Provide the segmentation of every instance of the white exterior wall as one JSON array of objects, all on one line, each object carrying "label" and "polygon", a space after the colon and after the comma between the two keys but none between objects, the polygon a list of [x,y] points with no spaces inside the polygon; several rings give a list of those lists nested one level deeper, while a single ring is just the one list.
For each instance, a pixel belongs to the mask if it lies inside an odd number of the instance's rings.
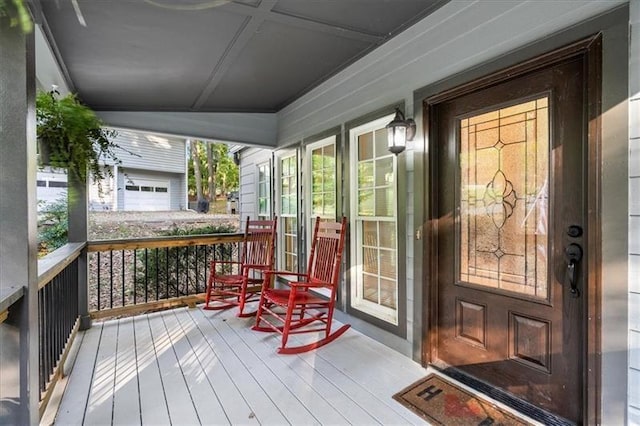
[{"label": "white exterior wall", "polygon": [[[117,210],[124,210],[124,204],[125,185],[127,185],[127,176],[136,177],[143,179],[169,181],[170,210],[179,210],[186,209],[186,190],[187,168],[185,159],[186,153],[186,139],[123,129],[116,129],[118,135],[113,141],[124,150],[116,150],[116,155],[123,163],[117,167],[117,187],[116,200]],[[129,151],[138,155],[130,155],[125,150]]]},{"label": "white exterior wall", "polygon": [[115,184],[116,176],[109,176],[109,168],[113,175],[113,167],[107,168],[103,167],[105,179],[102,181],[99,187],[91,178],[91,184],[89,190],[89,210],[98,211],[107,211],[112,210],[116,207],[115,203],[116,191],[116,186]]},{"label": "white exterior wall", "polygon": [[632,1],[630,5],[630,50],[629,89],[629,205],[629,338],[628,423],[631,424],[640,425],[640,2]]},{"label": "white exterior wall", "polygon": [[120,129],[116,129],[118,134],[114,141],[114,143],[138,156],[130,155],[126,152],[120,150],[116,150],[117,158],[123,162],[119,167],[174,173],[185,173],[185,139]]},{"label": "white exterior wall", "polygon": [[[119,135],[112,141],[125,150],[115,149],[116,156],[122,161],[122,165],[110,166],[116,176],[110,178],[106,172],[101,194],[96,185],[92,183],[89,194],[90,202],[89,209],[98,211],[113,210],[123,211],[125,205],[124,200],[125,188],[128,176],[169,182],[170,210],[181,210],[186,209],[187,168],[185,139],[119,129],[116,129]],[[50,188],[39,188],[38,192],[42,198],[53,202],[59,195],[66,194],[66,189],[54,190]],[[64,169],[58,173],[51,173],[39,172],[39,180],[59,180],[66,181],[66,175]],[[138,155],[129,155],[126,150]],[[106,160],[107,165],[113,163]]]},{"label": "white exterior wall", "polygon": [[[258,165],[268,162],[271,158],[271,150],[259,148],[248,148],[241,151],[241,161],[239,183],[239,207],[238,209],[242,225],[247,216],[253,219],[257,219],[257,193],[258,171],[257,169]],[[272,204],[274,195],[272,190]]]},{"label": "white exterior wall", "polygon": [[[44,208],[46,204],[51,204],[62,198],[67,196],[67,177],[65,172],[53,170],[49,167],[45,167],[37,171],[37,190],[38,210]],[[63,183],[64,187],[60,186],[56,186],[51,182],[58,182]]]}]

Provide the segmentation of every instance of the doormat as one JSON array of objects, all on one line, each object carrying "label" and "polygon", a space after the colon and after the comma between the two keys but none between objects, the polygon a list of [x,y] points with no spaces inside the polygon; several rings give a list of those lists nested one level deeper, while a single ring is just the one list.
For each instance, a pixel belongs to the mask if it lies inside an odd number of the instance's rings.
[{"label": "doormat", "polygon": [[486,400],[479,397],[437,375],[431,374],[399,392],[392,397],[411,410],[434,424],[464,426],[530,425],[532,424],[505,411]]}]

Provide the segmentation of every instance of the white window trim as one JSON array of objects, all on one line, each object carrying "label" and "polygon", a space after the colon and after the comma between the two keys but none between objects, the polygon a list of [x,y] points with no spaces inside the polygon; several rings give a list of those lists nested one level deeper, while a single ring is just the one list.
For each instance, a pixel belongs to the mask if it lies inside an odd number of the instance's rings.
[{"label": "white window trim", "polygon": [[[305,192],[305,210],[308,216],[306,221],[307,233],[307,249],[310,249],[311,237],[313,230],[311,227],[312,220],[319,215],[317,215],[312,212],[312,180],[311,169],[312,165],[311,160],[312,151],[316,149],[331,145],[334,145],[334,157],[335,159],[336,141],[336,136],[332,136],[310,144],[306,146],[305,157],[305,175],[306,173],[305,185],[307,189]],[[335,219],[335,213],[333,217],[320,215],[321,217],[329,219]],[[334,190],[334,194],[337,198],[337,181]]]},{"label": "white window trim", "polygon": [[[308,258],[311,247],[311,242],[313,231],[312,222],[318,215],[312,212],[312,175],[311,171],[312,167],[312,151],[316,149],[331,145],[334,145],[334,159],[337,159],[337,148],[336,143],[337,137],[334,135],[309,144],[305,148],[305,165],[304,169],[306,175],[304,201],[306,216],[306,253]],[[330,297],[330,289],[318,289],[317,292]],[[337,208],[337,193],[338,183],[336,180],[334,190],[334,197]],[[320,215],[320,217],[335,220],[337,212],[332,217]],[[335,171],[337,180],[337,162]]]},{"label": "white window trim", "polygon": [[[272,195],[273,197],[272,184],[272,176],[273,171],[270,160],[269,160],[256,165],[256,180],[257,184],[256,197],[256,217],[260,219],[268,220],[273,217],[273,202]],[[259,187],[260,183],[260,167],[265,167],[269,174],[267,181],[267,192],[268,198],[267,197],[268,204],[267,202],[268,215],[260,215],[260,191]]]},{"label": "white window trim", "polygon": [[[297,195],[296,208],[296,229],[297,240],[299,243],[300,235],[298,234],[299,228],[300,213],[298,209],[299,176],[300,172],[298,165],[297,151],[294,149],[289,149],[277,153],[275,156],[275,164],[274,171],[275,175],[273,180],[275,188],[273,192],[275,196],[274,205],[275,203],[274,213],[278,215],[277,249],[276,256],[276,262],[279,270],[285,270],[284,259],[284,250],[285,246],[284,237],[284,230],[285,222],[282,213],[282,205],[281,201],[282,191],[282,183],[281,179],[282,175],[281,164],[283,159],[293,156],[296,160],[296,191]],[[298,269],[299,269],[301,260],[299,252],[296,252]]]},{"label": "white window trim", "polygon": [[[358,144],[358,135],[382,129],[395,117],[391,114],[349,130],[350,146],[350,156],[349,161],[350,177],[354,190],[350,198],[351,236],[351,253],[352,265],[351,272],[350,305],[355,309],[395,325],[399,325],[399,290],[398,273],[396,272],[396,293],[398,300],[396,300],[396,310],[369,301],[363,298],[362,287],[363,265],[361,259],[361,255],[362,237],[358,232],[360,219],[357,208],[358,198],[357,194],[358,170],[357,162]],[[397,157],[393,156],[394,179],[397,194],[398,177]],[[396,201],[395,208],[395,216],[396,230],[398,225],[398,206]],[[399,236],[396,231],[396,254],[398,253]],[[396,271],[399,269],[399,260],[396,255]],[[379,220],[383,219],[372,216],[367,218]]]}]

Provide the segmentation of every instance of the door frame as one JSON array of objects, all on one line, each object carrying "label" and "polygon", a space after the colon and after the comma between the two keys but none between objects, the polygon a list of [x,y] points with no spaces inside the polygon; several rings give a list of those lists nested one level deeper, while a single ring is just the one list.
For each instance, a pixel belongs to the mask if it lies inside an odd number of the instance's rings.
[{"label": "door frame", "polygon": [[586,175],[586,201],[583,207],[587,212],[587,227],[586,249],[589,255],[583,269],[585,276],[584,303],[582,360],[583,364],[583,420],[585,424],[599,424],[601,411],[600,402],[601,384],[601,214],[601,110],[602,52],[602,33],[594,35],[504,69],[444,91],[423,100],[423,132],[427,149],[426,163],[429,170],[425,177],[430,181],[426,187],[425,203],[426,221],[425,232],[423,281],[426,285],[423,295],[423,306],[429,307],[423,312],[422,361],[423,366],[430,365],[437,345],[438,292],[437,279],[437,260],[434,255],[437,241],[436,188],[440,183],[437,178],[436,145],[435,106],[440,103],[523,75],[573,57],[583,57],[585,66],[585,92],[586,100],[585,113],[587,121],[587,146],[585,150],[587,168]]}]

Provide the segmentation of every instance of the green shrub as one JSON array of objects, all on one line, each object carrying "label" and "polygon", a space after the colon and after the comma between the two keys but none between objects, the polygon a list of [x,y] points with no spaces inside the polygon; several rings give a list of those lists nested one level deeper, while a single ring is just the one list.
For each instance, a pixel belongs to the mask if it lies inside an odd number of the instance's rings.
[{"label": "green shrub", "polygon": [[[212,258],[230,260],[237,254],[237,243],[230,243],[208,246],[174,247],[148,250],[142,249],[136,251],[135,280],[135,287],[136,299],[157,300],[199,293],[205,291],[208,268],[208,263]],[[222,224],[190,229],[176,227],[170,230],[162,232],[162,236],[178,236],[201,235],[237,232],[237,228],[232,225]]]},{"label": "green shrub", "polygon": [[66,196],[51,203],[45,204],[39,216],[38,225],[38,245],[40,254],[45,255],[68,243],[68,213]]},{"label": "green shrub", "polygon": [[170,230],[161,232],[161,235],[166,236],[179,236],[198,235],[202,235],[224,233],[230,233],[237,232],[236,226],[229,224],[220,224],[218,225],[210,225],[202,227],[190,229],[176,227]]}]

